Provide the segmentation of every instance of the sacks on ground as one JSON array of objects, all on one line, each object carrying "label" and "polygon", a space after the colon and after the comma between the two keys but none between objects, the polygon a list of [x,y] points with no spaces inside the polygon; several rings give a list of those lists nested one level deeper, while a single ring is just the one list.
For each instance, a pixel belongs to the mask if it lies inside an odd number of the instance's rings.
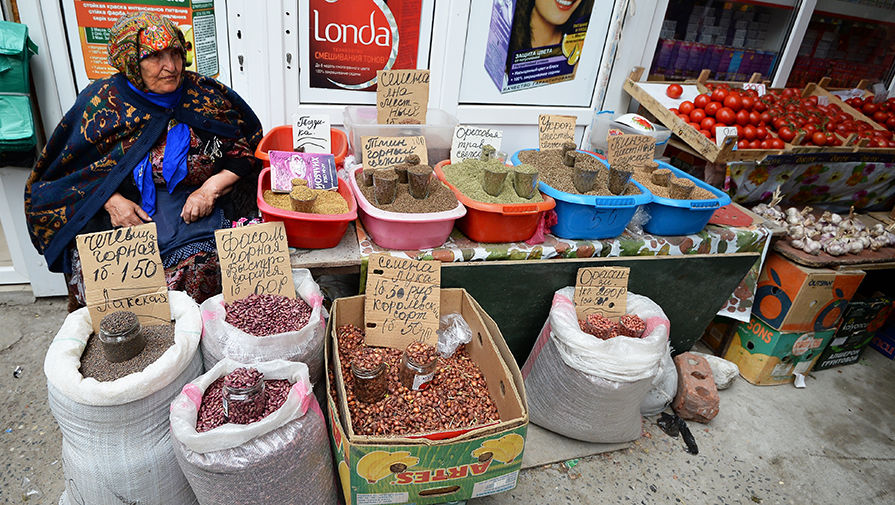
[{"label": "sacks on ground", "polygon": [[[304,363],[281,360],[246,365],[224,358],[210,370],[187,385],[171,405],[170,422],[177,459],[201,505],[226,505],[333,504],[337,502],[335,480],[325,419],[311,390],[307,367]],[[294,383],[284,404],[277,410],[259,421],[245,425],[228,423],[201,433],[195,430],[203,393],[214,381],[240,367],[251,366],[263,373],[265,379],[288,379]]]},{"label": "sacks on ground", "polygon": [[323,379],[324,358],[325,310],[322,305],[323,299],[322,293],[307,269],[293,269],[293,278],[297,296],[312,306],[312,312],[308,323],[298,331],[288,332],[260,337],[249,334],[226,322],[226,311],[222,294],[207,299],[200,307],[205,326],[201,346],[205,369],[210,370],[217,362],[226,357],[241,363],[250,364],[279,359],[306,363],[309,368],[309,375],[312,385]]},{"label": "sacks on ground", "polygon": [[651,387],[663,356],[668,352],[669,321],[659,306],[646,297],[628,292],[626,313],[638,315],[646,324],[645,337],[637,339],[623,336],[602,340],[585,333],[580,329],[573,301],[574,287],[566,287],[555,293],[549,317],[523,368],[531,422],[567,437],[589,442],[616,443],[634,440],[641,435],[640,405]]},{"label": "sacks on ground", "polygon": [[85,307],[68,315],[49,348],[45,359],[44,370],[47,377],[50,409],[62,432],[62,459],[65,478],[65,489],[58,503],[77,505],[120,505],[124,503],[138,503],[142,505],[185,505],[198,503],[176,461],[167,421],[171,402],[186,384],[202,372],[202,363],[198,348],[202,325],[198,306],[186,293],[169,291],[169,300],[175,324],[174,344],[144,370],[113,381],[102,382],[80,376],[80,359],[92,330],[91,317]]},{"label": "sacks on ground", "polygon": [[640,406],[640,411],[643,416],[650,416],[657,415],[668,407],[674,399],[677,390],[678,376],[676,367],[670,353],[670,348],[661,359],[659,371],[652,381],[652,387],[648,392]]}]

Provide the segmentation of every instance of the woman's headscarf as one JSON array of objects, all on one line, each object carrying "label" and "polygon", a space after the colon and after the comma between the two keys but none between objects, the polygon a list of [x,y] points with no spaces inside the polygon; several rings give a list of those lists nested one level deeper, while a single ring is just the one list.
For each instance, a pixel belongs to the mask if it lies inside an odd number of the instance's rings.
[{"label": "woman's headscarf", "polygon": [[108,46],[108,53],[109,63],[128,78],[138,89],[145,91],[146,88],[141,75],[139,61],[145,57],[168,48],[176,48],[185,57],[186,42],[180,29],[168,18],[150,12],[142,11],[134,14],[121,17],[111,28]]}]

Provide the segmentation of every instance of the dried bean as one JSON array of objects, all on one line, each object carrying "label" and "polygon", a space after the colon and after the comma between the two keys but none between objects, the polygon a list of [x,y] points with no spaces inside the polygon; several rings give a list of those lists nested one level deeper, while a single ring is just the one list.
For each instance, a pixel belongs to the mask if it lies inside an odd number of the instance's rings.
[{"label": "dried bean", "polygon": [[618,334],[634,338],[642,338],[646,327],[644,321],[636,315],[631,314],[620,317],[618,328]]},{"label": "dried bean", "polygon": [[589,314],[584,321],[579,321],[582,331],[592,335],[597,338],[604,340],[606,340],[617,336],[616,323],[605,317],[600,314]]},{"label": "dried bean", "polygon": [[287,332],[297,331],[304,327],[309,321],[312,310],[310,306],[300,298],[294,299],[272,294],[260,295],[253,294],[247,297],[225,305],[226,314],[225,321],[237,328],[252,335],[260,337]]},{"label": "dried bean", "polygon": [[[223,376],[214,381],[206,390],[203,395],[201,404],[198,412],[196,428],[198,432],[204,432],[220,426],[228,422],[227,418],[224,413],[223,402],[223,389],[228,376]],[[243,420],[245,425],[259,421],[279,409],[285,402],[292,384],[289,380],[268,380],[264,381],[266,397],[263,411],[258,415]]]}]

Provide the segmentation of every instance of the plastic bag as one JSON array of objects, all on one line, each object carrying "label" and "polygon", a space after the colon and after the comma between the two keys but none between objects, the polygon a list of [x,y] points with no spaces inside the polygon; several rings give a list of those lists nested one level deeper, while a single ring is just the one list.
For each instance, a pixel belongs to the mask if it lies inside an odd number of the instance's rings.
[{"label": "plastic bag", "polygon": [[664,355],[661,361],[659,370],[652,383],[652,387],[641,404],[640,409],[641,414],[645,416],[650,416],[658,414],[667,408],[674,399],[677,390],[678,376],[676,367],[671,357],[669,348],[669,352]]},{"label": "plastic bag", "polygon": [[641,432],[640,404],[650,389],[663,356],[668,353],[669,322],[659,306],[647,298],[629,292],[627,298],[627,314],[637,314],[646,324],[645,337],[637,339],[621,336],[606,340],[597,339],[581,331],[573,303],[574,287],[560,289],[555,295],[549,318],[523,368],[531,422],[567,437],[590,442],[615,443],[637,439]]},{"label": "plastic bag", "polygon": [[447,358],[453,355],[456,350],[461,344],[465,344],[470,342],[472,338],[472,330],[460,313],[452,313],[441,316],[439,323],[437,351],[442,357]]},{"label": "plastic bag", "polygon": [[50,346],[44,364],[48,385],[49,405],[62,433],[62,457],[66,488],[58,503],[78,505],[118,505],[125,503],[168,505],[196,504],[196,499],[176,461],[167,422],[170,404],[184,385],[203,371],[198,347],[201,330],[201,320],[197,304],[185,293],[169,291],[169,300],[175,324],[174,344],[154,362],[141,371],[113,381],[100,382],[92,378],[83,378],[79,372],[80,359],[92,330],[90,314],[85,307],[69,314]]},{"label": "plastic bag", "polygon": [[[304,363],[281,360],[246,365],[224,358],[208,372],[187,385],[171,405],[170,424],[177,460],[202,505],[220,504],[224,505],[336,503],[336,490],[328,437],[324,417],[311,390],[307,367]],[[199,407],[205,390],[217,379],[242,366],[251,366],[262,372],[266,379],[288,379],[294,383],[283,406],[260,421],[247,425],[227,424],[200,434],[195,430]]]},{"label": "plastic bag", "polygon": [[312,312],[308,323],[301,330],[260,337],[248,334],[225,321],[226,311],[222,294],[207,299],[200,307],[204,324],[204,331],[201,346],[205,369],[210,370],[217,362],[226,357],[238,362],[249,364],[281,359],[306,363],[309,369],[309,377],[313,385],[323,378],[323,357],[326,312],[322,305],[323,299],[322,293],[307,269],[293,269],[293,277],[297,295],[312,307]]}]

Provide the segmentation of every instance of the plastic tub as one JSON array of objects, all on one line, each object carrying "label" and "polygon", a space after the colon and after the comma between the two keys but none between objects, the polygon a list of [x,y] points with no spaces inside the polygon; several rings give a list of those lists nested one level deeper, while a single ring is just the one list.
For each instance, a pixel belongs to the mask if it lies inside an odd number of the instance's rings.
[{"label": "plastic tub", "polygon": [[677,177],[684,177],[693,181],[697,186],[713,193],[718,198],[706,200],[677,200],[654,195],[651,203],[645,207],[650,218],[643,227],[645,231],[654,235],[687,235],[697,233],[702,230],[711,218],[715,210],[731,203],[730,197],[724,192],[666,163],[657,160],[661,168],[667,168]]},{"label": "plastic tub", "polygon": [[375,106],[346,106],[344,113],[344,125],[347,130],[351,149],[358,163],[362,162],[362,154],[359,147],[363,136],[383,136],[390,137],[413,136],[425,136],[427,150],[428,164],[432,165],[449,158],[454,128],[458,123],[455,117],[439,109],[427,109],[426,124],[377,124],[377,111]]},{"label": "plastic tub", "polygon": [[360,220],[375,244],[390,249],[416,250],[437,247],[443,244],[450,234],[456,220],[466,214],[466,209],[459,201],[457,207],[448,211],[428,213],[398,213],[379,209],[367,200],[357,186],[355,175],[364,169],[359,166],[349,178],[349,183],[353,192],[357,197]]},{"label": "plastic tub", "polygon": [[635,134],[650,135],[656,138],[656,142],[654,158],[658,158],[664,155],[665,149],[671,136],[671,131],[667,128],[655,122],[652,122],[654,129],[653,131],[646,132],[615,121],[616,114],[612,111],[601,111],[595,112],[591,127],[590,134],[588,140],[591,150],[601,154],[605,154],[608,148],[607,136],[609,135],[610,130],[616,130],[626,134]]},{"label": "plastic tub", "polygon": [[284,222],[288,244],[292,247],[307,249],[315,249],[335,247],[341,240],[348,227],[349,223],[357,218],[357,205],[348,184],[339,179],[338,192],[348,202],[349,212],[341,214],[321,214],[303,213],[276,208],[266,203],[263,198],[263,191],[270,189],[270,167],[263,169],[259,176],[259,180],[257,197],[259,210],[265,222],[280,221]]},{"label": "plastic tub", "polygon": [[[265,168],[270,166],[268,151],[272,150],[283,151],[293,151],[292,125],[276,126],[265,134],[256,149],[255,153],[255,157],[261,160]],[[348,142],[346,134],[340,130],[331,127],[331,151],[334,156],[336,165],[341,165],[343,162],[348,150]]]},{"label": "plastic tub", "polygon": [[457,198],[467,209],[466,215],[457,221],[457,227],[468,237],[476,242],[489,243],[520,242],[529,239],[535,232],[542,213],[552,209],[557,205],[552,197],[542,195],[542,201],[531,203],[505,204],[496,204],[481,202],[469,198],[448,182],[442,168],[450,163],[449,159],[436,164],[434,170],[439,179],[452,190]]},{"label": "plastic tub", "polygon": [[[572,239],[601,239],[617,237],[623,232],[639,206],[651,202],[652,195],[647,188],[632,180],[641,192],[639,195],[619,196],[599,196],[574,194],[561,191],[549,186],[543,181],[539,181],[539,189],[547,195],[554,198],[556,202],[557,223],[551,229],[551,233],[561,238]],[[510,159],[514,165],[521,164],[519,154],[524,151],[539,151],[537,149],[518,150]],[[593,153],[579,151],[593,157],[608,168],[608,164]]]}]

